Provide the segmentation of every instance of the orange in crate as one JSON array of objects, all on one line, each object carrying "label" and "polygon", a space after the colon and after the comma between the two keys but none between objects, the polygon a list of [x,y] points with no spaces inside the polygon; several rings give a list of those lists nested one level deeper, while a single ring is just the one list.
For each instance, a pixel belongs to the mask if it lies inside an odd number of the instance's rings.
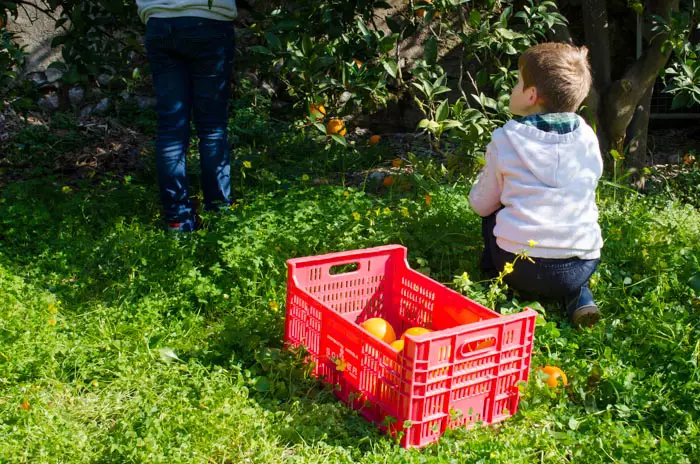
[{"label": "orange in crate", "polygon": [[[499,422],[517,413],[519,398],[518,382],[528,381],[536,315],[534,310],[502,316],[408,267],[406,247],[395,245],[288,260],[288,286],[285,331],[285,340],[288,346],[306,345],[314,375],[337,386],[334,394],[388,433],[404,432],[400,443],[405,447],[421,447],[437,441],[447,428]],[[360,327],[359,323],[373,318],[383,318],[398,334],[415,327],[432,328],[433,332],[417,335],[405,334],[403,349],[391,346]],[[460,326],[460,320],[474,321]]]},{"label": "orange in crate", "polygon": [[388,322],[381,318],[371,318],[359,324],[360,326],[378,338],[389,344],[393,343],[396,339],[395,331]]}]

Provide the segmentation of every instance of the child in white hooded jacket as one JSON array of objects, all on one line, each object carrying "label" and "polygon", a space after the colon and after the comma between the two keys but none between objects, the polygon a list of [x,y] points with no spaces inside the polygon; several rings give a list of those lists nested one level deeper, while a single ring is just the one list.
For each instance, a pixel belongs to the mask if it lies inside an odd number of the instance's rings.
[{"label": "child in white hooded jacket", "polygon": [[470,193],[470,206],[483,217],[482,228],[485,244],[482,267],[490,276],[498,274],[524,250],[531,259],[518,260],[504,280],[511,287],[534,296],[562,299],[571,323],[576,326],[591,326],[599,320],[600,313],[588,286],[589,280],[600,261],[600,252],[603,243],[599,226],[595,192],[604,167],[596,135],[584,120],[575,113],[589,92],[592,80],[587,60],[587,49],[559,43],[544,43],[528,49],[519,59],[519,82],[511,94],[510,106],[512,113],[517,116],[495,131],[487,148],[486,163]]}]

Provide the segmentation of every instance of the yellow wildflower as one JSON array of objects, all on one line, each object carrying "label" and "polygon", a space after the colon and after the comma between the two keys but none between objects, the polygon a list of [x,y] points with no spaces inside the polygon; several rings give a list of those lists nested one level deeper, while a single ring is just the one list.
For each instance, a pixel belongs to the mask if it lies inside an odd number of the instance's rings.
[{"label": "yellow wildflower", "polygon": [[361,215],[357,212],[353,212],[352,215],[355,220],[358,221],[361,219]]},{"label": "yellow wildflower", "polygon": [[404,207],[402,207],[401,210],[401,212],[404,217],[408,217],[410,216],[408,208]]},{"label": "yellow wildflower", "polygon": [[252,163],[249,161],[244,161],[243,164],[244,168],[247,168],[248,169],[252,167]]},{"label": "yellow wildflower", "polygon": [[509,262],[507,263],[505,263],[503,271],[504,276],[505,275],[507,275],[513,272],[514,268],[514,267],[513,263]]},{"label": "yellow wildflower", "polygon": [[529,240],[528,243],[529,247],[533,248],[534,247],[538,244],[538,242],[534,240]]}]

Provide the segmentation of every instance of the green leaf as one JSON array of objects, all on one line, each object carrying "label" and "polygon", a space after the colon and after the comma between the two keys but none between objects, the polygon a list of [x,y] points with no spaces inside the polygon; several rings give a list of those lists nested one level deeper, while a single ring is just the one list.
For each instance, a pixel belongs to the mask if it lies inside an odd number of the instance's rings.
[{"label": "green leaf", "polygon": [[357,22],[357,24],[366,41],[368,45],[371,45],[372,40],[372,36],[369,30],[362,19],[358,17]]},{"label": "green leaf", "polygon": [[313,49],[313,44],[309,35],[304,35],[301,45],[301,50],[304,55],[304,56],[309,57]]},{"label": "green leaf", "polygon": [[284,19],[275,25],[270,29],[273,31],[286,31],[294,29],[300,24],[299,22],[293,19]]},{"label": "green leaf", "polygon": [[469,15],[469,21],[472,27],[477,28],[480,26],[481,22],[481,16],[480,12],[476,9],[472,9]]},{"label": "green leaf", "polygon": [[280,49],[281,47],[281,42],[278,36],[271,32],[269,31],[265,33],[265,37],[269,45],[272,49]]},{"label": "green leaf", "polygon": [[449,115],[449,110],[450,110],[447,98],[441,102],[436,111],[436,118],[437,122],[441,122],[446,119]]},{"label": "green leaf", "polygon": [[684,92],[680,92],[682,93],[677,93],[674,97],[672,101],[671,108],[673,110],[689,107],[691,99],[689,94]]},{"label": "green leaf", "polygon": [[398,71],[398,67],[396,63],[392,60],[387,60],[382,63],[383,66],[386,71],[392,78],[396,78],[397,76]]},{"label": "green leaf", "polygon": [[496,31],[497,35],[498,35],[504,39],[509,40],[514,40],[519,38],[523,36],[522,35],[516,32],[506,28],[497,28]]},{"label": "green leaf", "polygon": [[258,45],[249,47],[247,48],[250,52],[267,55],[271,56],[275,55],[266,47]]},{"label": "green leaf", "polygon": [[391,34],[393,35],[382,38],[379,44],[380,51],[383,53],[387,53],[393,50],[398,40],[399,36],[398,34]]},{"label": "green leaf", "polygon": [[696,293],[696,294],[700,295],[700,272],[699,272],[695,274],[689,279],[688,284]]},{"label": "green leaf", "polygon": [[572,416],[569,420],[568,423],[568,427],[572,430],[577,430],[580,424],[580,423],[577,419]]},{"label": "green leaf", "polygon": [[167,363],[175,361],[180,361],[180,360],[173,350],[170,348],[159,348],[158,352],[162,361]]},{"label": "green leaf", "polygon": [[260,392],[265,392],[270,391],[271,387],[271,385],[269,379],[265,376],[259,376],[254,379],[255,385],[255,389]]},{"label": "green leaf", "polygon": [[335,142],[345,147],[349,146],[348,145],[347,141],[344,137],[337,134],[332,134],[331,137],[333,140]]},{"label": "green leaf", "polygon": [[432,35],[427,41],[425,45],[424,52],[424,58],[427,64],[431,66],[435,65],[437,61],[438,52],[438,48],[437,39]]}]

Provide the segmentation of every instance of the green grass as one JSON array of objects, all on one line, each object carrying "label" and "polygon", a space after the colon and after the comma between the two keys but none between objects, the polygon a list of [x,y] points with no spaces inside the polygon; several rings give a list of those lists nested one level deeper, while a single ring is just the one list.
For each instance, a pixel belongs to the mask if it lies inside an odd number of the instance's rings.
[{"label": "green grass", "polygon": [[[700,270],[700,211],[689,202],[681,203],[665,194],[644,198],[601,190],[601,222],[606,240],[602,264],[592,286],[605,317],[593,330],[574,331],[554,308],[546,307],[546,323],[537,328],[533,365],[557,364],[569,375],[569,390],[549,390],[533,375],[517,415],[496,427],[449,432],[439,443],[421,451],[405,451],[307,377],[299,361],[282,348],[287,258],[392,243],[407,245],[411,264],[444,283],[465,272],[479,280],[480,220],[467,206],[468,185],[433,182],[417,173],[410,192],[312,185],[315,177],[332,177],[343,166],[357,169],[379,163],[387,154],[372,149],[345,156],[273,126],[269,121],[241,111],[232,129],[240,141],[236,169],[246,174],[236,181],[242,204],[229,216],[211,219],[209,230],[176,240],[159,230],[157,191],[149,168],[128,178],[108,176],[66,184],[65,179],[36,177],[4,187],[0,199],[0,462],[112,463],[139,462],[313,463],[490,462],[699,462],[700,454],[700,304],[687,281]],[[149,133],[152,120],[143,117],[132,123]],[[24,142],[44,143],[33,129]],[[279,134],[265,140],[266,129]]]}]

